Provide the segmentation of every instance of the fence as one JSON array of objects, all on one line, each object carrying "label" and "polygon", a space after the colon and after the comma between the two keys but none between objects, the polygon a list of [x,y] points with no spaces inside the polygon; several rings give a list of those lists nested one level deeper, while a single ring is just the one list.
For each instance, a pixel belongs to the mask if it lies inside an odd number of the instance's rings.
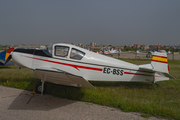
[{"label": "fence", "polygon": [[[147,56],[147,53],[136,53],[126,52],[122,52],[124,53],[120,53],[118,56],[118,53],[114,54],[110,54],[106,56],[110,56],[116,58],[132,59],[152,59],[152,56]],[[180,54],[167,54],[168,60],[180,60]]]}]

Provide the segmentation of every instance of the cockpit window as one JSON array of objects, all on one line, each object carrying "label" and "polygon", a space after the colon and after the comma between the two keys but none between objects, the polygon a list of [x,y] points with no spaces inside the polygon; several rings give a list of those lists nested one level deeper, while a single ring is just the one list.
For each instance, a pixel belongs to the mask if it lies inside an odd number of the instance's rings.
[{"label": "cockpit window", "polygon": [[72,48],[70,56],[71,59],[81,60],[85,54],[85,53],[81,51],[74,48]]},{"label": "cockpit window", "polygon": [[55,46],[55,55],[57,56],[64,57],[68,56],[69,47],[65,46]]},{"label": "cockpit window", "polygon": [[42,50],[47,56],[52,57],[52,55],[49,51],[48,49],[44,49],[46,50]]}]

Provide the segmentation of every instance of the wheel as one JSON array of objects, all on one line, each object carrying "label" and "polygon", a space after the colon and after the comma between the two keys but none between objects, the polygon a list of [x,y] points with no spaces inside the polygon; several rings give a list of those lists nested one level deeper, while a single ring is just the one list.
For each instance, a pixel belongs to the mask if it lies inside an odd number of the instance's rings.
[{"label": "wheel", "polygon": [[[38,82],[40,83],[37,83],[35,87],[35,91],[37,94],[41,94],[42,88],[42,82]],[[46,83],[45,85],[44,83],[44,88],[43,93],[45,93],[47,89]]]}]

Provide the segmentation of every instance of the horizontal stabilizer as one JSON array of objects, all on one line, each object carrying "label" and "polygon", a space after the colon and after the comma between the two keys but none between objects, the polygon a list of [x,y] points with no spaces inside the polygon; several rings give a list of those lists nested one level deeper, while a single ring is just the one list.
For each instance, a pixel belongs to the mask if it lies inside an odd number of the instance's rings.
[{"label": "horizontal stabilizer", "polygon": [[[148,72],[152,72],[153,73],[158,72],[159,74],[159,72],[149,68],[141,67],[139,67],[140,72],[141,71]],[[173,79],[176,79],[168,73],[166,73],[160,72],[162,74],[166,77]]]},{"label": "horizontal stabilizer", "polygon": [[155,52],[153,55],[152,59],[151,64],[149,64],[139,65],[139,69],[140,71],[149,72],[156,74],[156,73],[162,76],[174,79],[174,77],[169,74],[169,68],[168,64],[167,55],[166,53]]},{"label": "horizontal stabilizer", "polygon": [[167,73],[163,73],[164,75],[165,76],[170,78],[175,79],[174,77]]},{"label": "horizontal stabilizer", "polygon": [[156,72],[152,69],[152,65],[150,64],[145,64],[143,65],[139,65],[139,69],[140,71],[151,72]]}]

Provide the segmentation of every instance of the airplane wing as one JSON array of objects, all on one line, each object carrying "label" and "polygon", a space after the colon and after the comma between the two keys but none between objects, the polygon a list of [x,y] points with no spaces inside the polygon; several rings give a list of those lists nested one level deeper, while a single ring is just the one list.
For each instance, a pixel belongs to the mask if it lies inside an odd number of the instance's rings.
[{"label": "airplane wing", "polygon": [[42,80],[53,83],[58,84],[70,86],[79,87],[84,87],[93,88],[95,87],[82,77],[80,76],[74,75],[70,73],[54,68],[38,68],[40,69],[35,69],[35,72],[34,70],[35,77],[36,77]]}]

